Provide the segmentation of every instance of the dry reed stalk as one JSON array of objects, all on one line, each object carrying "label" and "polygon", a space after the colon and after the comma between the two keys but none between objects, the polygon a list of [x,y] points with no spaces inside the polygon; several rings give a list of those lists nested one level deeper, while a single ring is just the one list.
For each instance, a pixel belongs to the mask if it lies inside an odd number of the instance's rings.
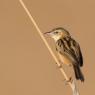
[{"label": "dry reed stalk", "polygon": [[[24,0],[19,0],[20,3],[26,12],[29,17],[31,21],[34,25],[38,32],[41,38],[48,49],[50,53],[56,62],[59,67],[60,65],[60,63],[55,55],[47,42],[44,36],[43,35],[43,34],[36,23],[32,16],[25,5],[23,1]],[[76,87],[76,86],[74,79],[72,83],[70,82],[68,83],[72,89],[73,93],[73,95],[79,95],[78,91]],[[65,78],[67,80],[69,80],[63,68],[60,68],[60,70],[62,74]]]}]

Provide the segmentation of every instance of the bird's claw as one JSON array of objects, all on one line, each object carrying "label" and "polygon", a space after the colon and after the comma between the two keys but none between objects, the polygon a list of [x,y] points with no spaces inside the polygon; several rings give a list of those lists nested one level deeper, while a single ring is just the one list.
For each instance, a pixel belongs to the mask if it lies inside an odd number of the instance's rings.
[{"label": "bird's claw", "polygon": [[73,80],[71,76],[67,81],[65,78],[64,82],[65,80],[65,85],[69,85],[67,84],[72,83]]},{"label": "bird's claw", "polygon": [[62,68],[62,64],[61,63],[58,67],[58,68]]},{"label": "bird's claw", "polygon": [[[59,69],[62,68],[62,64],[59,64],[58,67]],[[56,64],[57,64],[57,63],[56,62]]]}]

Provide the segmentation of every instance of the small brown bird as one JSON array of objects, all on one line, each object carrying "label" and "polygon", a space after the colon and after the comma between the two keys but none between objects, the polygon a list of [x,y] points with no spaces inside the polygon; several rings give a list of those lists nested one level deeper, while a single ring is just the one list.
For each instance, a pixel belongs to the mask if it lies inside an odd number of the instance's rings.
[{"label": "small brown bird", "polygon": [[84,82],[84,76],[81,71],[80,67],[84,66],[83,65],[83,59],[79,44],[72,38],[67,30],[61,27],[57,27],[59,28],[52,29],[50,32],[46,32],[45,34],[49,34],[54,40],[56,45],[56,50],[58,54],[60,61],[60,62],[64,63],[68,65],[72,65],[75,73],[75,76],[77,80],[82,80],[80,81]]}]

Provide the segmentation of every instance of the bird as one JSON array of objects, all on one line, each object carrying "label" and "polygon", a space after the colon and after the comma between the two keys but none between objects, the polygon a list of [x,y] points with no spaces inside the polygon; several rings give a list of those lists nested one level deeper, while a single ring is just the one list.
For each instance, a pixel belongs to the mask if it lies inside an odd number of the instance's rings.
[{"label": "bird", "polygon": [[[55,28],[48,32],[43,33],[46,34],[47,34],[52,38],[53,38],[55,43],[56,49],[56,51],[58,55],[59,59],[62,64],[65,64],[73,67],[74,73],[76,80],[81,80],[79,81],[84,82],[85,78],[84,80],[84,76],[81,70],[81,68],[83,65],[83,56],[81,51],[80,46],[78,42],[73,39],[75,38],[72,38],[69,32],[69,30],[68,32],[65,28],[61,27],[56,27],[58,28]],[[60,67],[62,67],[61,65]]]}]

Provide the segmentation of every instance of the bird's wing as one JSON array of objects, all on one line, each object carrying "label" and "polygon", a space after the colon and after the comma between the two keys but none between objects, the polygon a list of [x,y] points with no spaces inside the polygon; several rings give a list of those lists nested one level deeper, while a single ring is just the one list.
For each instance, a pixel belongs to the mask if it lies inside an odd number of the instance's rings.
[{"label": "bird's wing", "polygon": [[65,40],[64,38],[59,40],[56,42],[56,47],[59,52],[64,55],[65,54],[71,58],[74,62],[74,64],[81,66],[83,66],[83,59],[82,55],[79,44],[73,39],[71,37],[68,41],[65,37]]}]

